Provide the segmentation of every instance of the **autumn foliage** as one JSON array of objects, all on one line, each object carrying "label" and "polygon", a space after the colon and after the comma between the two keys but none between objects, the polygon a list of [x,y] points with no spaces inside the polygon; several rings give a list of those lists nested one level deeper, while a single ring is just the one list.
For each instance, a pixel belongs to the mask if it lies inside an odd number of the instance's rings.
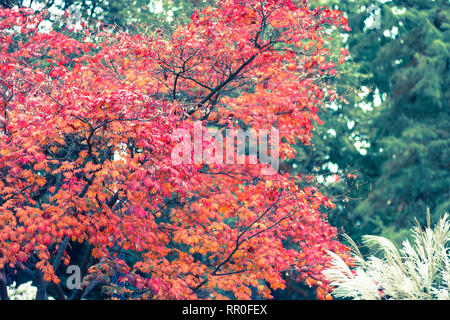
[{"label": "autumn foliage", "polygon": [[[337,230],[329,225],[321,208],[333,205],[315,187],[305,187],[302,178],[280,170],[271,175],[259,174],[266,164],[203,165],[171,162],[171,153],[176,143],[171,136],[175,129],[192,130],[194,121],[201,120],[205,127],[267,129],[274,127],[280,131],[280,160],[294,157],[294,143],[308,143],[321,105],[335,95],[325,82],[336,74],[335,62],[345,58],[330,55],[326,30],[332,26],[348,29],[341,12],[324,8],[311,9],[302,1],[279,0],[257,1],[222,0],[216,7],[195,12],[188,24],[177,26],[171,33],[161,30],[134,34],[109,28],[54,31],[40,28],[46,13],[35,13],[28,9],[0,10],[0,267],[35,273],[38,283],[38,298],[46,298],[48,288],[54,285],[61,289],[65,286],[57,275],[57,269],[73,263],[70,247],[81,247],[83,279],[82,289],[64,298],[82,298],[97,284],[114,297],[154,299],[238,298],[271,297],[271,290],[284,288],[285,271],[296,269],[300,280],[317,287],[320,299],[327,296],[327,286],[321,273],[327,264],[326,250],[340,253],[345,259],[347,250],[337,239]],[[110,280],[118,274],[118,281]]]}]

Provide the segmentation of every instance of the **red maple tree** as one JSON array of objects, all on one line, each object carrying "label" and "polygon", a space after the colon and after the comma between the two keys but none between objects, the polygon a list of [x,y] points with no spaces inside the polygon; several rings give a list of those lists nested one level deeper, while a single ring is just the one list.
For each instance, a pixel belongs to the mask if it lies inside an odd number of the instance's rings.
[{"label": "red maple tree", "polygon": [[[116,297],[152,299],[218,298],[231,297],[249,300],[254,294],[270,299],[272,290],[284,288],[283,274],[294,268],[306,283],[316,286],[319,298],[329,297],[320,271],[327,265],[326,249],[347,257],[347,248],[337,241],[337,229],[329,225],[320,207],[333,205],[316,188],[304,187],[301,178],[279,170],[270,175],[261,175],[264,162],[237,164],[173,163],[171,155],[176,143],[172,134],[177,128],[192,132],[196,120],[206,128],[213,126],[219,130],[251,128],[256,130],[274,128],[279,131],[279,152],[281,160],[294,157],[295,142],[309,143],[314,121],[319,122],[317,110],[325,101],[334,97],[332,90],[325,90],[325,81],[336,74],[335,61],[344,59],[330,55],[326,31],[331,26],[348,29],[345,19],[340,12],[322,7],[311,9],[304,1],[278,0],[222,0],[216,5],[194,13],[189,24],[177,26],[170,34],[159,32],[134,34],[109,28],[95,31],[86,27],[79,32],[46,30],[40,27],[45,15],[28,9],[6,9],[0,11],[0,267],[34,274],[38,288],[37,299],[45,299],[50,285],[55,285],[60,298],[83,298],[97,285],[103,285],[105,292]],[[62,264],[74,264],[73,249],[76,245],[83,250],[78,259],[84,283],[68,297],[64,292],[58,271]],[[119,274],[118,282],[110,280]]]}]

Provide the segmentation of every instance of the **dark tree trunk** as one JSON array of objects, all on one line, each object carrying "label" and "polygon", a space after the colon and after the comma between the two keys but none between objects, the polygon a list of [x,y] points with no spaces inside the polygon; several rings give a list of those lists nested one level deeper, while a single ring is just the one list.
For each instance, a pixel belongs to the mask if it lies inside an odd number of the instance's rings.
[{"label": "dark tree trunk", "polygon": [[0,299],[3,300],[9,300],[9,299],[7,291],[7,283],[6,274],[4,270],[2,269],[0,269]]}]

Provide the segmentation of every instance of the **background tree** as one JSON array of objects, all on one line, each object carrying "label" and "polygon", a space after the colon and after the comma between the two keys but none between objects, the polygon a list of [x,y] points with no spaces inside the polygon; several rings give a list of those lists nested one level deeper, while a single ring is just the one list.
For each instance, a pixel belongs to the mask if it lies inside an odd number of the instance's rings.
[{"label": "background tree", "polygon": [[[348,49],[357,67],[356,77],[343,73],[355,88],[366,90],[362,97],[363,106],[371,108],[369,115],[358,107],[362,101],[353,102],[351,118],[354,134],[370,143],[363,156],[357,156],[357,163],[347,160],[343,161],[359,171],[358,182],[369,187],[361,188],[358,197],[363,198],[354,208],[343,211],[336,215],[336,223],[343,225],[349,233],[358,236],[363,233],[382,234],[394,240],[402,237],[401,233],[419,212],[425,212],[428,205],[431,209],[434,222],[449,208],[449,183],[448,148],[449,144],[448,125],[449,78],[448,74],[449,62],[448,28],[450,8],[447,1],[386,1],[374,3],[370,1],[328,1],[327,3],[346,12],[352,31],[347,40]],[[381,16],[380,29],[369,29],[367,8],[374,4],[380,8]],[[330,152],[333,162],[338,164],[340,159]],[[422,224],[426,217],[420,215]],[[346,151],[347,156],[353,154]],[[341,142],[339,146],[347,145]]]}]

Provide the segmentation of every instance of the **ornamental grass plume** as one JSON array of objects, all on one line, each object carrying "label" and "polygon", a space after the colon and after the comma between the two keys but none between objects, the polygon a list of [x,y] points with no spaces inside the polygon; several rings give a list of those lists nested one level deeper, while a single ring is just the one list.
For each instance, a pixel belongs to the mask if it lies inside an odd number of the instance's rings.
[{"label": "ornamental grass plume", "polygon": [[337,298],[364,300],[390,299],[397,300],[422,300],[439,299],[449,300],[450,271],[449,267],[450,263],[449,254],[450,224],[447,213],[438,221],[433,230],[430,226],[430,215],[427,211],[427,227],[423,229],[416,219],[416,225],[412,230],[412,243],[406,240],[402,243],[402,248],[398,249],[395,244],[383,237],[370,235],[363,236],[363,243],[371,250],[376,250],[365,260],[354,241],[348,235],[346,238],[350,245],[353,259],[354,267],[349,267],[339,256],[332,252],[328,252],[332,258],[332,266],[322,272],[332,287],[332,295]]}]

